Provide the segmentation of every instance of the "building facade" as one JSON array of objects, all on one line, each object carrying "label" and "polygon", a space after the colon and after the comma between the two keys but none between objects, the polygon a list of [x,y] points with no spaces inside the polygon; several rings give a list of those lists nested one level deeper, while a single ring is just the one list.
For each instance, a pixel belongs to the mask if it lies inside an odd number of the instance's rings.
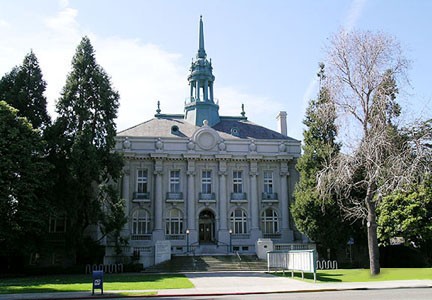
[{"label": "building facade", "polygon": [[248,121],[243,108],[239,116],[220,116],[218,104],[214,97],[214,77],[212,71],[212,63],[208,60],[204,46],[203,22],[201,18],[199,29],[199,46],[196,58],[192,63],[188,78],[190,93],[182,114],[162,114],[159,103],[154,118],[118,133],[116,151],[123,152],[125,159],[124,173],[121,185],[121,193],[126,202],[126,213],[129,220],[122,235],[128,238],[131,249],[142,252],[161,240],[170,240],[172,253],[182,254],[192,251],[196,254],[210,252],[225,253],[235,251],[254,253],[257,238],[269,238],[280,243],[290,243],[301,240],[301,235],[296,231],[289,210],[293,197],[294,186],[298,179],[295,163],[301,152],[301,142],[287,136],[286,112],[280,112],[276,118],[281,132],[276,132]]}]

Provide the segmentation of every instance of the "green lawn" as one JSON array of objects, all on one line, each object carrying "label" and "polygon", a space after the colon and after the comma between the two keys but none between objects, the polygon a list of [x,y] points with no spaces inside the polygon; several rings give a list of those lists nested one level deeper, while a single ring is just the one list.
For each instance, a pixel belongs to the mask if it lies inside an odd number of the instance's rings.
[{"label": "green lawn", "polygon": [[[59,292],[92,291],[92,279],[91,275],[56,275],[54,276],[44,276],[16,278],[3,278],[0,282],[0,294],[17,293]],[[104,279],[104,291],[113,290],[151,290],[166,289],[189,288],[195,287],[184,275],[178,274],[150,275],[144,274],[105,274]]]},{"label": "green lawn", "polygon": [[[317,282],[360,282],[379,281],[402,280],[416,280],[427,279],[432,280],[432,268],[382,268],[380,274],[376,276],[370,276],[370,269],[349,269],[327,270],[321,270],[317,271]],[[313,274],[309,273],[305,273],[305,281],[313,281]],[[277,273],[278,276],[292,277],[290,272],[286,272],[284,276],[282,273]],[[301,273],[295,273],[295,279],[301,278]]]}]

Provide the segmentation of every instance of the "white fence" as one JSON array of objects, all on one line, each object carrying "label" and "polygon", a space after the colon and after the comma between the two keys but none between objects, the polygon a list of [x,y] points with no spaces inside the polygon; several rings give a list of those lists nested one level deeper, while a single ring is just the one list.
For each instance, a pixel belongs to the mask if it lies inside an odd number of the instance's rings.
[{"label": "white fence", "polygon": [[302,274],[302,279],[304,279],[304,272],[313,273],[314,277],[314,283],[316,280],[316,268],[317,254],[316,250],[294,250],[290,251],[271,251],[267,252],[267,259],[268,269],[269,273],[271,269],[286,271],[285,270],[291,271],[293,277],[294,275],[294,271],[300,271]]}]

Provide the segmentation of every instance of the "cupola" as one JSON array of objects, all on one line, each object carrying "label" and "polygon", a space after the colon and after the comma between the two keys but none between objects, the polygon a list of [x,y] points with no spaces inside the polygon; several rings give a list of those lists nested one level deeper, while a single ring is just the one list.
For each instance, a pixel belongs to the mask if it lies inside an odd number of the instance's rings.
[{"label": "cupola", "polygon": [[212,66],[211,61],[207,60],[207,56],[204,45],[204,36],[202,16],[201,15],[199,26],[199,45],[196,60],[192,62],[188,79],[190,87],[190,95],[186,101],[185,106],[185,117],[186,121],[195,125],[196,126],[201,126],[204,120],[208,121],[209,126],[212,126],[220,122],[219,113],[219,105],[214,101],[213,86],[215,78],[212,72]]}]

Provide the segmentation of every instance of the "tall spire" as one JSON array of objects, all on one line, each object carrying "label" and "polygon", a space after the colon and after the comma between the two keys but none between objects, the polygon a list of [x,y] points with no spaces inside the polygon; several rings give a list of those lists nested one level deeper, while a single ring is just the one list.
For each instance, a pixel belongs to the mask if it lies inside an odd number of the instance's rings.
[{"label": "tall spire", "polygon": [[207,57],[204,47],[204,34],[202,16],[200,16],[199,33],[199,48],[196,56],[197,60],[192,62],[188,79],[190,87],[190,95],[189,99],[185,104],[185,119],[189,122],[197,126],[202,126],[204,120],[208,121],[209,127],[217,124],[220,120],[218,112],[219,108],[218,104],[214,102],[213,91],[213,86],[215,78],[212,72],[212,66],[211,61],[207,60],[206,55]]},{"label": "tall spire", "polygon": [[206,58],[206,54],[204,46],[204,36],[203,25],[202,16],[200,16],[199,36],[199,47],[197,55],[197,59],[201,58],[205,59]]}]

